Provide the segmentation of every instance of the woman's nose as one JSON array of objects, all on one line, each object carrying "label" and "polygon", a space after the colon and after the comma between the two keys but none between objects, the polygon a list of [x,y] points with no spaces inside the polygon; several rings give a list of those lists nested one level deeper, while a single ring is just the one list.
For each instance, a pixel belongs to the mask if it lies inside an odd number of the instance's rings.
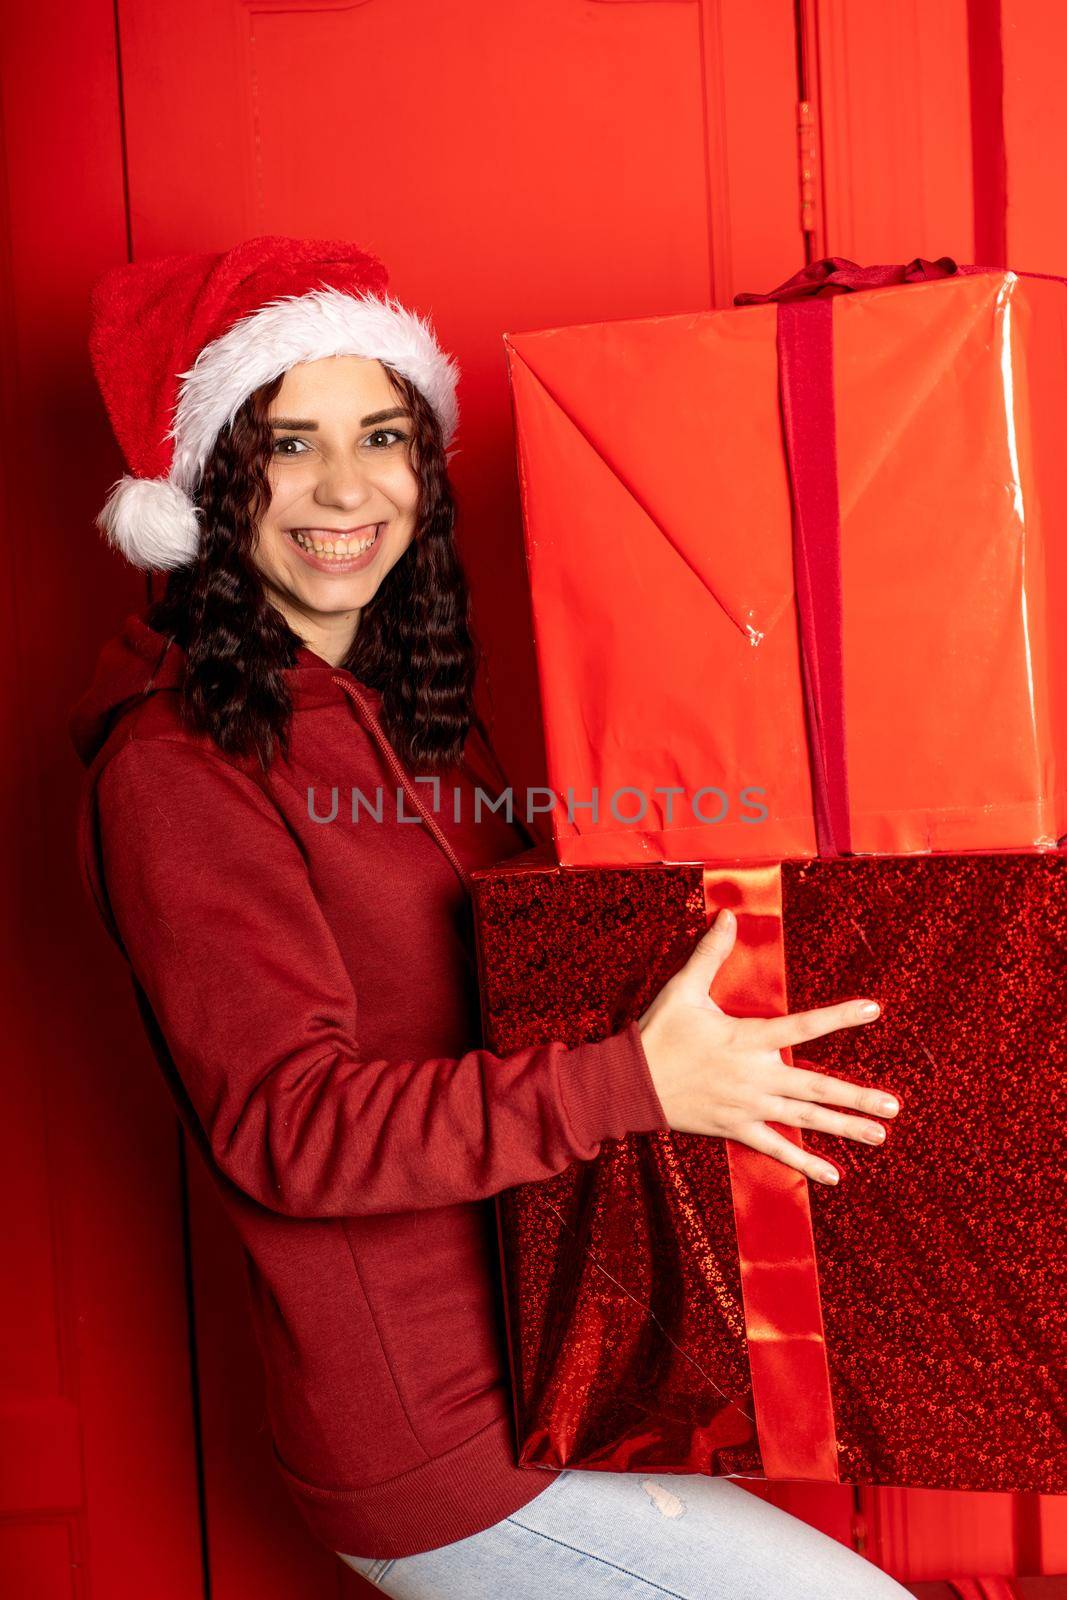
[{"label": "woman's nose", "polygon": [[366,502],[372,490],[359,462],[347,459],[339,459],[324,466],[316,487],[314,497],[319,503],[348,507],[354,507]]}]

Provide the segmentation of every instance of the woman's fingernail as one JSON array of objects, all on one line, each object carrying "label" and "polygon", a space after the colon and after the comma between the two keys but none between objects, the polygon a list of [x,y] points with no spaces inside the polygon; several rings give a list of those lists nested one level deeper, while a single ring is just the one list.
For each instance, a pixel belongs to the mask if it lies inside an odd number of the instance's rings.
[{"label": "woman's fingernail", "polygon": [[723,908],[718,914],[716,921],[719,928],[726,929],[730,926],[732,914],[728,909]]},{"label": "woman's fingernail", "polygon": [[872,1017],[878,1015],[880,1011],[880,1007],[878,1003],[873,1001],[866,1001],[861,1004],[860,1009],[861,1014],[865,1016]]},{"label": "woman's fingernail", "polygon": [[820,1174],[822,1181],[833,1184],[838,1182],[839,1178],[839,1174],[835,1169],[829,1168],[823,1168]]},{"label": "woman's fingernail", "polygon": [[884,1097],[880,1103],[880,1109],[884,1114],[891,1115],[896,1114],[899,1108],[898,1102],[890,1097]]}]

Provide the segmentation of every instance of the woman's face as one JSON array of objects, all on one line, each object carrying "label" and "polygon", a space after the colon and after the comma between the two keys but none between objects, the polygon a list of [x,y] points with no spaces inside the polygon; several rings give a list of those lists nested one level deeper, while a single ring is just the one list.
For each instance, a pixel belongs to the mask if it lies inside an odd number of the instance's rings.
[{"label": "woman's face", "polygon": [[410,544],[415,531],[419,483],[409,457],[413,421],[379,361],[344,355],[298,364],[288,370],[268,410],[274,441],[268,475],[273,498],[260,520],[254,560],[265,581],[268,597],[312,648],[321,653],[325,643],[333,660],[341,659],[358,626],[360,611]]}]

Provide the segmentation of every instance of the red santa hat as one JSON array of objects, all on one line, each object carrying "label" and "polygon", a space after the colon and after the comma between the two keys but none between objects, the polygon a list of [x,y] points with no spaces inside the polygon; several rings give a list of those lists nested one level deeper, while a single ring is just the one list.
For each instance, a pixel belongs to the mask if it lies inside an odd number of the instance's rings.
[{"label": "red santa hat", "polygon": [[200,523],[191,495],[218,436],[252,392],[299,363],[344,354],[376,359],[410,380],[429,401],[440,422],[446,448],[458,423],[456,362],[441,351],[428,321],[387,294],[388,275],[381,261],[347,242],[265,236],[248,240],[221,254],[184,254],[118,266],[97,279],[91,295],[89,345],[94,373],[130,473],[113,484],[96,524],[133,564],[146,569],[171,569],[194,561],[199,547]]}]

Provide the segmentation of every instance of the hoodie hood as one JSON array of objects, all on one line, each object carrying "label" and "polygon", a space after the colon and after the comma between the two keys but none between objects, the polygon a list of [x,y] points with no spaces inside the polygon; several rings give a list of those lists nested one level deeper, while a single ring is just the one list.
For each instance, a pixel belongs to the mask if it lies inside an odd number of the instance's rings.
[{"label": "hoodie hood", "polygon": [[[68,727],[73,746],[84,765],[90,767],[124,713],[156,694],[179,692],[185,677],[188,659],[179,644],[149,626],[142,612],[129,613],[119,631],[101,649],[91,682],[69,712]],[[336,699],[337,689],[332,677],[338,671],[304,644],[298,651],[295,665],[284,672],[295,709]],[[375,712],[382,702],[379,691],[359,682],[360,692]]]}]

